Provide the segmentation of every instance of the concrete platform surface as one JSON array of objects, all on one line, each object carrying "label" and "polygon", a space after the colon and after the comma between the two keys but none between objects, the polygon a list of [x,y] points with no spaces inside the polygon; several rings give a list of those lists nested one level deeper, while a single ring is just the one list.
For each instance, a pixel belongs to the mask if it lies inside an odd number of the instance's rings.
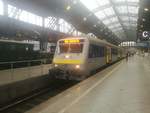
[{"label": "concrete platform surface", "polygon": [[20,68],[13,69],[3,70],[0,71],[0,86],[3,85],[5,85],[19,81],[32,78],[35,77],[41,76],[45,75],[49,73],[49,69],[52,68],[52,64],[45,64],[43,65],[35,66]]},{"label": "concrete platform surface", "polygon": [[135,56],[131,58],[130,57],[128,63],[124,60],[112,66],[82,82],[58,95],[50,99],[44,103],[27,112],[28,113],[150,113],[150,59]]}]

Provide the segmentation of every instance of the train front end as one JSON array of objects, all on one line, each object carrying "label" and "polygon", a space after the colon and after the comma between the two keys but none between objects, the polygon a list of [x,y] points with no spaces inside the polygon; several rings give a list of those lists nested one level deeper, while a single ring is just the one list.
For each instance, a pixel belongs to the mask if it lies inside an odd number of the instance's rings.
[{"label": "train front end", "polygon": [[80,79],[84,79],[85,72],[86,72],[84,67],[85,67],[86,53],[86,39],[82,38],[65,38],[67,39],[62,39],[58,41],[54,57],[53,62],[54,68],[56,71],[55,77],[57,78],[64,79],[76,79],[76,80]]}]

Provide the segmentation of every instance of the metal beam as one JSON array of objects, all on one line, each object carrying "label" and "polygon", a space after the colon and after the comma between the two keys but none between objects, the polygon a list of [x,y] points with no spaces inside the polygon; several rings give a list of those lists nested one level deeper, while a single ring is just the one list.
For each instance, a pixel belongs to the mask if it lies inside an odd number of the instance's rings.
[{"label": "metal beam", "polygon": [[[138,18],[138,14],[132,14],[134,13],[124,14],[126,13],[119,14],[118,12],[119,17],[124,16],[128,16],[129,14],[131,18],[132,17]],[[116,17],[116,15],[109,15],[111,16],[107,16],[107,17],[102,19],[102,21],[113,18],[114,17]]]},{"label": "metal beam", "polygon": [[8,16],[8,3],[4,0],[2,0],[3,4],[3,12],[4,16]]},{"label": "metal beam", "polygon": [[110,2],[111,5],[112,3],[112,8],[113,8],[116,15],[118,19],[118,20],[122,27],[124,31],[124,33],[126,36],[126,38],[128,38],[128,34],[125,29],[123,25],[123,23],[119,15],[114,2],[113,0],[109,0]]},{"label": "metal beam", "polygon": [[[97,7],[97,8],[92,11],[93,12],[95,13],[101,10],[103,10],[112,6],[112,4],[105,4],[107,5]],[[118,3],[113,2],[115,6],[119,6],[117,7],[122,6],[126,5],[126,1],[122,2],[116,2]],[[128,5],[134,7],[138,7],[138,3],[134,2],[128,2]]]},{"label": "metal beam", "polygon": [[[113,25],[118,24],[118,21],[108,24],[107,25],[108,27]],[[131,24],[136,24],[138,22],[136,21],[130,21],[130,25]],[[122,21],[122,24],[129,22],[129,21]],[[119,21],[119,23],[120,23],[120,22]],[[124,25],[123,24],[123,26],[124,26]]]}]

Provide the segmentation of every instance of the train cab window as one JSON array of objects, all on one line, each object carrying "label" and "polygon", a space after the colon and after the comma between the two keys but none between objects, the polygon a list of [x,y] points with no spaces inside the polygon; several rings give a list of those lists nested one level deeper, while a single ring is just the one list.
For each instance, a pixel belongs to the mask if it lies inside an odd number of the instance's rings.
[{"label": "train cab window", "polygon": [[65,39],[67,40],[63,40],[59,42],[59,46],[58,53],[82,53],[83,49],[84,41],[84,39]]},{"label": "train cab window", "polygon": [[83,44],[70,44],[70,51],[68,52],[73,53],[81,53],[83,48]]},{"label": "train cab window", "polygon": [[61,44],[59,45],[60,51],[60,53],[67,53],[68,51],[69,45],[67,44]]},{"label": "train cab window", "polygon": [[83,44],[79,44],[81,43],[77,44],[62,44],[59,46],[60,50],[60,53],[82,53],[83,48]]}]

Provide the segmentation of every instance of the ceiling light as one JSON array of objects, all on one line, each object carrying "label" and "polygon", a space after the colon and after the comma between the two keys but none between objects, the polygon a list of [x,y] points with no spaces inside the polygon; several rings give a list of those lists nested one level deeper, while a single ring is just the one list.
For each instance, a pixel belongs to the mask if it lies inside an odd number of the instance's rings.
[{"label": "ceiling light", "polygon": [[69,4],[66,8],[67,11],[68,9],[68,12],[71,8],[71,6]]},{"label": "ceiling light", "polygon": [[144,22],[147,20],[144,18],[141,20]]},{"label": "ceiling light", "polygon": [[102,21],[98,21],[98,24],[102,23],[100,22]]},{"label": "ceiling light", "polygon": [[95,27],[97,27],[97,25],[92,25]]},{"label": "ceiling light", "polygon": [[73,2],[73,4],[77,4],[77,1],[75,0]]},{"label": "ceiling light", "polygon": [[144,8],[145,11],[149,11],[149,9],[148,8]]},{"label": "ceiling light", "polygon": [[87,21],[87,18],[85,17],[82,19],[85,21]]}]

